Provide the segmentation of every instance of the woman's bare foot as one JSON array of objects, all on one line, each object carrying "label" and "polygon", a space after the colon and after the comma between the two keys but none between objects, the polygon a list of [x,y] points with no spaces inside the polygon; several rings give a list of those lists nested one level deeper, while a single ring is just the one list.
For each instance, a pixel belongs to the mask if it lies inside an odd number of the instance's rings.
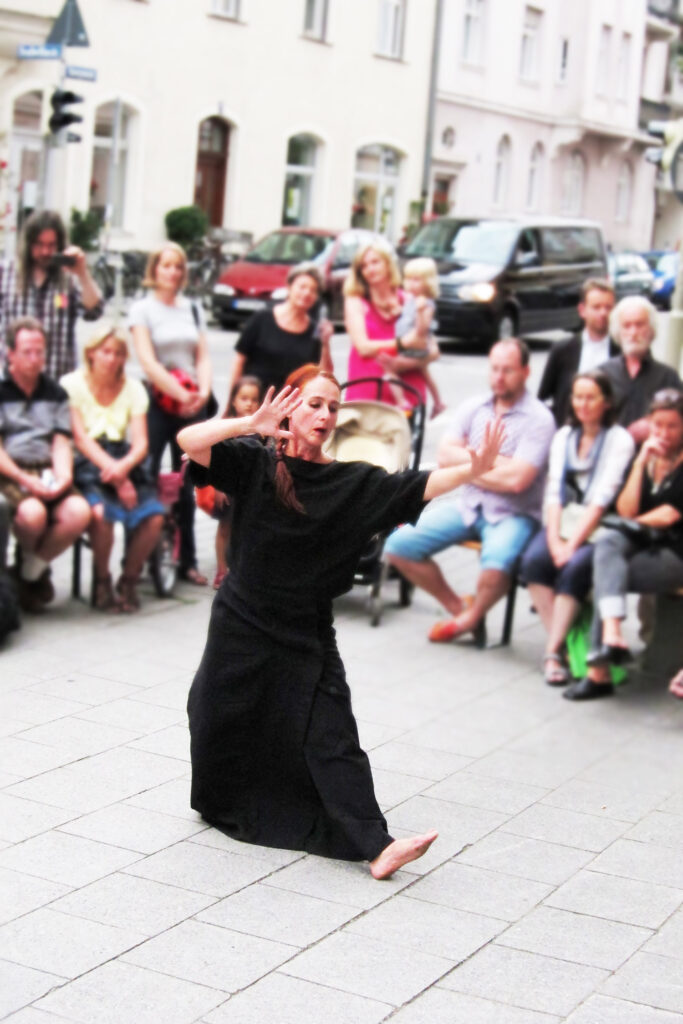
[{"label": "woman's bare foot", "polygon": [[438,836],[438,831],[432,831],[425,834],[414,836],[408,838],[395,840],[385,848],[376,859],[370,862],[370,868],[372,876],[379,880],[388,878],[396,871],[404,865],[423,856]]}]

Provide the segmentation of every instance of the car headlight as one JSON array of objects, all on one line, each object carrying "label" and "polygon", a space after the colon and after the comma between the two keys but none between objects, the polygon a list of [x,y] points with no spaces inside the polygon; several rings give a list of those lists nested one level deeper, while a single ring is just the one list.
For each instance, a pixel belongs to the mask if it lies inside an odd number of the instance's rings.
[{"label": "car headlight", "polygon": [[271,294],[271,299],[278,301],[286,299],[288,296],[288,289],[285,285],[274,290]]},{"label": "car headlight", "polygon": [[459,298],[465,301],[471,301],[483,303],[491,301],[496,294],[496,290],[493,284],[485,282],[462,285],[458,290],[457,294]]},{"label": "car headlight", "polygon": [[234,296],[235,294],[235,290],[231,285],[218,283],[214,286],[213,291],[215,295]]}]

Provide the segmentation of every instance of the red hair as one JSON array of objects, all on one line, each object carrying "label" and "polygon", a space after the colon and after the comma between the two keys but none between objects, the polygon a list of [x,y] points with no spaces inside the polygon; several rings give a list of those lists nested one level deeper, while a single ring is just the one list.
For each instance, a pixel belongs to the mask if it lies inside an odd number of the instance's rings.
[{"label": "red hair", "polygon": [[[282,504],[286,507],[304,514],[305,510],[295,493],[293,480],[283,457],[287,443],[287,439],[283,439],[277,443],[276,450],[275,488],[278,497]],[[286,379],[285,386],[289,386],[293,389],[297,388],[303,390],[309,382],[320,377],[330,381],[341,391],[340,383],[331,372],[321,370],[317,364],[308,363],[294,370]],[[285,420],[283,424],[287,427],[289,423]]]}]

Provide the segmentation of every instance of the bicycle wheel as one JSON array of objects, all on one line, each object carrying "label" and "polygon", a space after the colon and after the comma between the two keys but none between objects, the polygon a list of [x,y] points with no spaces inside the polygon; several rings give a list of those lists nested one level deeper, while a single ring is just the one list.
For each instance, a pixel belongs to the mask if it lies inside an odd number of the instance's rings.
[{"label": "bicycle wheel", "polygon": [[177,527],[173,521],[165,521],[157,544],[149,560],[149,571],[158,597],[171,597],[178,578],[178,566],[176,538]]}]

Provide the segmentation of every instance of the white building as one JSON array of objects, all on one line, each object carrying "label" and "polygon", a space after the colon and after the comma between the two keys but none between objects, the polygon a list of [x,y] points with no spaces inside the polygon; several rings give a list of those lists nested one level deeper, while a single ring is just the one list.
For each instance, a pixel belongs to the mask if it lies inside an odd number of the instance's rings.
[{"label": "white building", "polygon": [[643,158],[644,149],[653,142],[639,124],[640,99],[645,95],[661,100],[665,86],[670,43],[679,33],[669,22],[649,12],[646,0],[477,0],[444,0],[437,115],[433,156],[432,205],[435,212],[474,213],[533,212],[578,215],[601,221],[606,239],[614,249],[648,248],[652,242],[655,207],[655,170]]},{"label": "white building", "polygon": [[[96,82],[66,81],[85,101],[76,108],[84,123],[73,127],[83,139],[56,153],[50,203],[63,211],[96,209],[110,214],[114,245],[148,247],[165,238],[164,216],[169,209],[197,202],[208,212],[212,224],[260,234],[286,222],[332,227],[367,225],[397,238],[420,196],[435,0],[162,0],[78,0],[91,46],[67,50],[67,63],[96,69]],[[0,7],[0,162],[0,208],[10,245],[19,209],[34,207],[40,186],[43,140],[60,69],[59,61],[15,59],[18,43],[43,43],[64,0],[5,0]]]}]

